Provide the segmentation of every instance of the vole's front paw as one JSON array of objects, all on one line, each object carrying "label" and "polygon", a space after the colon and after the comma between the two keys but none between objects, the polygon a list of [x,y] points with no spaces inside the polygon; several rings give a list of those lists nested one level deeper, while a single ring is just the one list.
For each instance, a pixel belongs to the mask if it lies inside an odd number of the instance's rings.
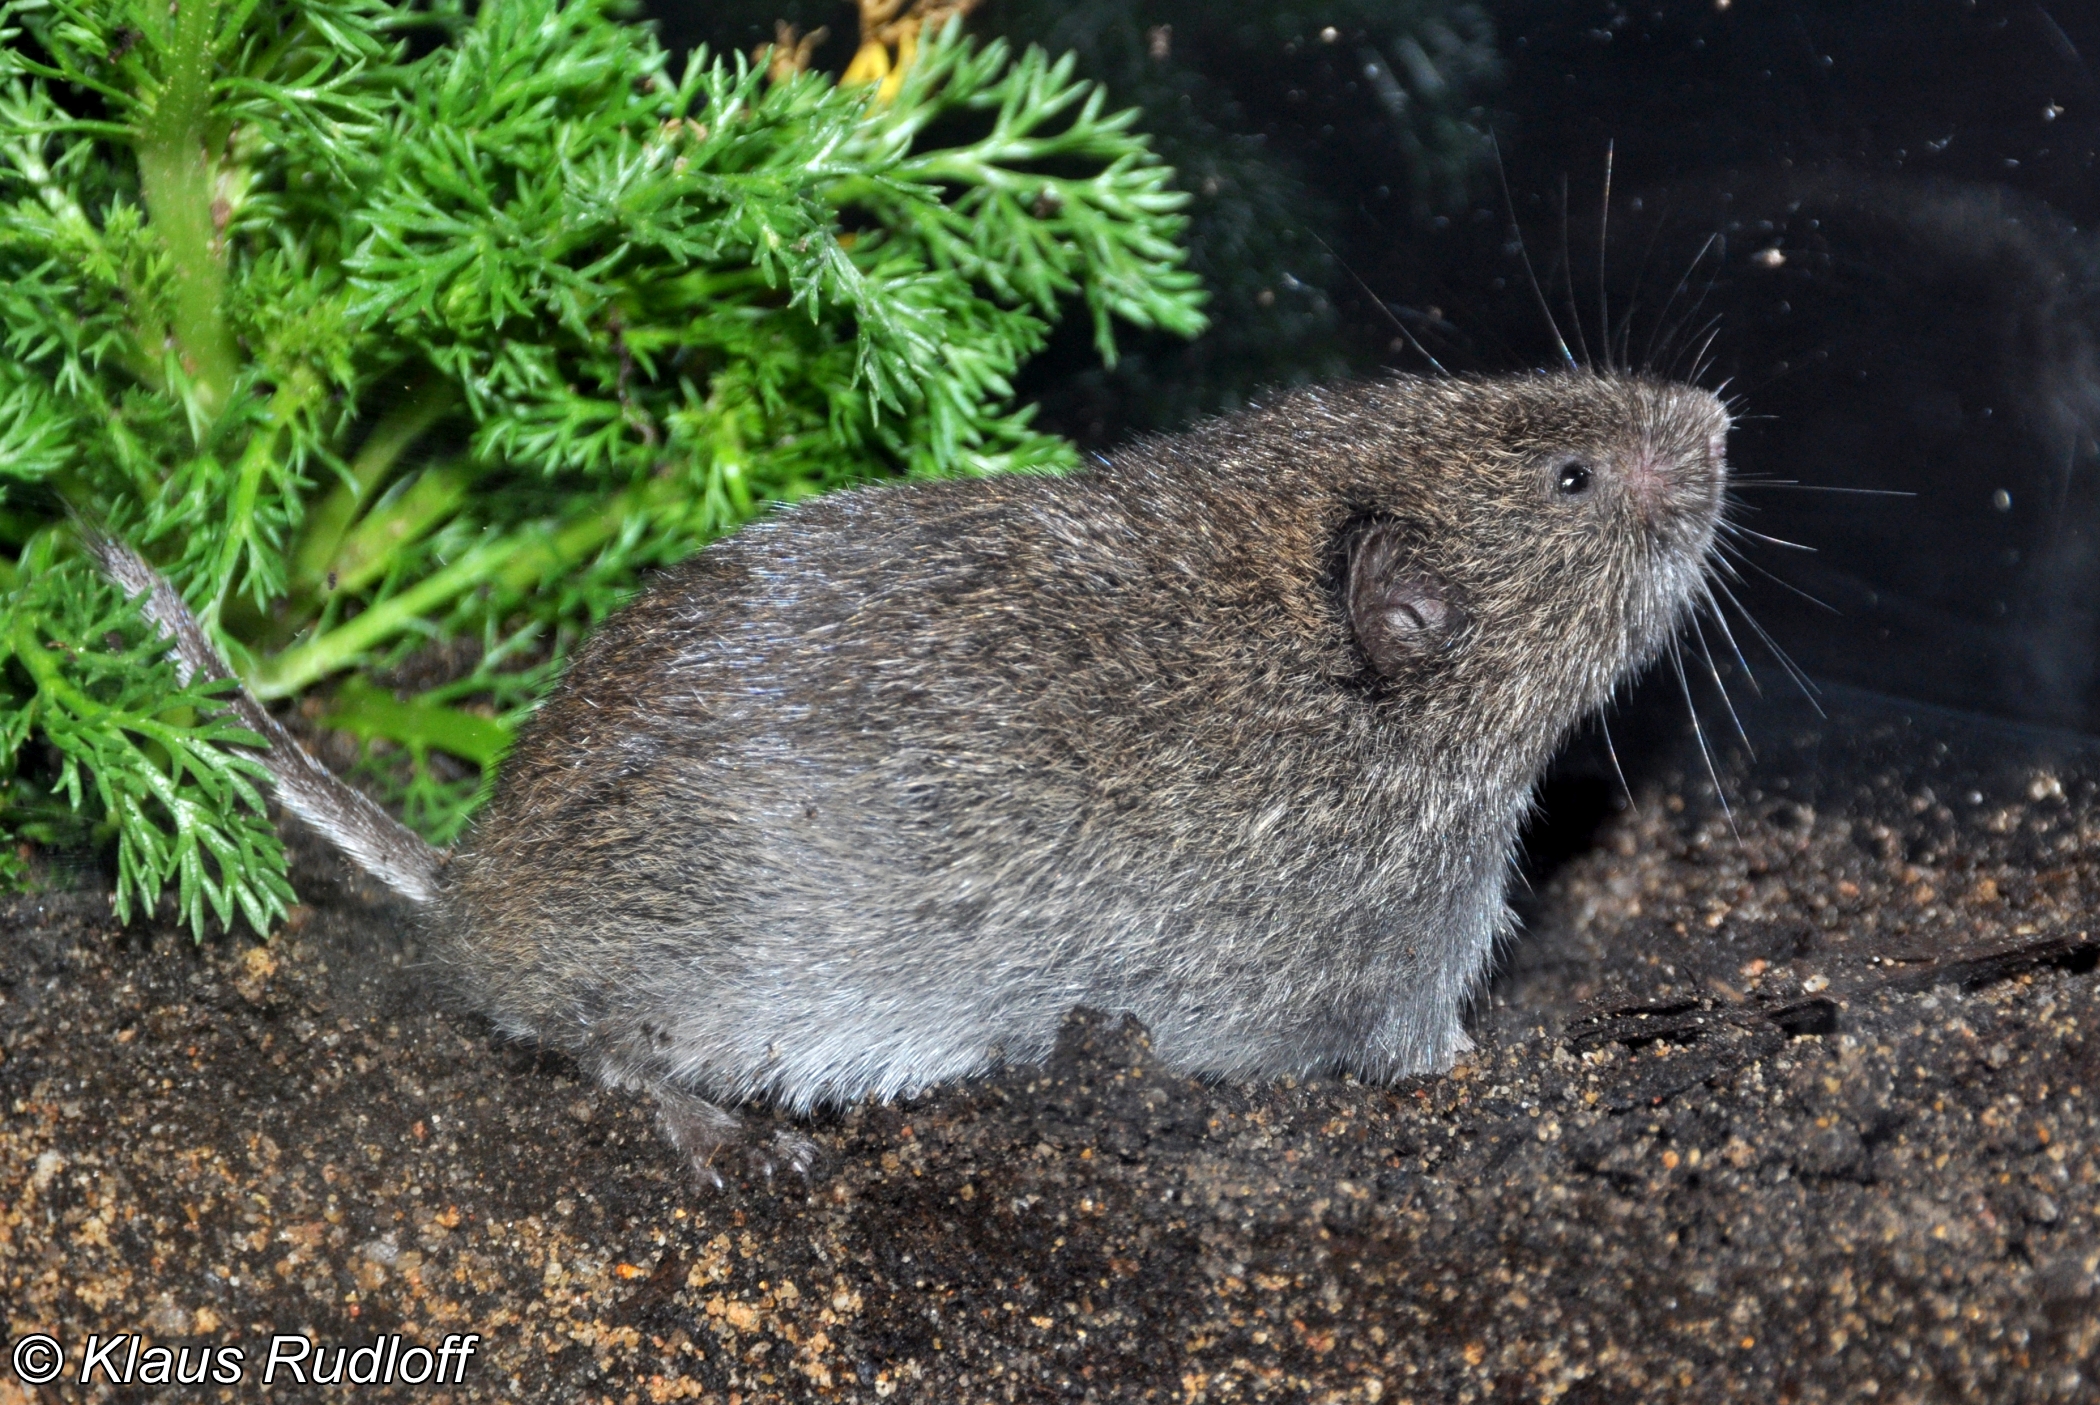
[{"label": "vole's front paw", "polygon": [[770,1181],[777,1171],[798,1174],[807,1182],[818,1151],[817,1145],[811,1138],[791,1128],[779,1128],[763,1143],[754,1142],[747,1150],[754,1173]]}]

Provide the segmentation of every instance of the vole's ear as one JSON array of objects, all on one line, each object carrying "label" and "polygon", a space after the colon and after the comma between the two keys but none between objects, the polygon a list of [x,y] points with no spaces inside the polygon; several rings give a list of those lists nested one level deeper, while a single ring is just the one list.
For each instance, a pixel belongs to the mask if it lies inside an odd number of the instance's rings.
[{"label": "vole's ear", "polygon": [[1360,529],[1349,542],[1346,599],[1353,633],[1377,673],[1391,677],[1409,664],[1446,648],[1467,617],[1454,588],[1438,574],[1421,568],[1410,551],[1404,528],[1392,522],[1374,522]]}]

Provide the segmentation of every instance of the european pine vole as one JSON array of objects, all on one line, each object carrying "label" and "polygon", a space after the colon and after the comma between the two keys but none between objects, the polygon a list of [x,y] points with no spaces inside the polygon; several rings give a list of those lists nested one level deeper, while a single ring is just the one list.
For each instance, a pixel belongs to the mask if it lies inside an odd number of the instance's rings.
[{"label": "european pine vole", "polygon": [[[1491,379],[1404,379],[1296,392],[1185,434],[1136,444],[1094,472],[871,487],[786,507],[667,573],[597,633],[520,737],[489,806],[457,853],[433,853],[274,744],[283,797],[431,913],[443,961],[499,1027],[570,1051],[610,1081],[656,1092],[670,1136],[703,1167],[736,1122],[717,1105],[764,1097],[794,1109],[898,1093],[1048,1053],[1062,1015],[1079,1003],[1137,1015],[1168,1064],[1233,1077],[1344,1067],[1372,1079],[1444,1069],[1469,1045],[1459,1019],[1503,930],[1510,851],[1540,769],[1573,725],[1664,645],[1700,592],[1723,501],[1726,410],[1708,393],[1643,377],[1571,372]],[[163,585],[154,608],[199,667],[220,669]],[[104,564],[136,592],[157,579],[111,546]]]}]

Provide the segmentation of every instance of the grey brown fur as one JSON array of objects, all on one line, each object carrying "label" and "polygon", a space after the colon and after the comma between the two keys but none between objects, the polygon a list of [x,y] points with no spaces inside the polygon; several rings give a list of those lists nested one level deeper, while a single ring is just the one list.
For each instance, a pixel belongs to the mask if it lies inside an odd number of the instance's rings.
[{"label": "grey brown fur", "polygon": [[[437,874],[444,857],[360,792],[348,787],[295,743],[283,726],[243,690],[234,690],[229,703],[244,725],[263,736],[268,744],[261,754],[270,772],[273,792],[281,805],[304,820],[361,867],[416,903],[430,903],[437,895]],[[129,596],[142,599],[143,613],[169,640],[180,684],[199,676],[215,681],[235,676],[179,593],[136,553],[93,528],[82,528],[83,541],[101,572]]]},{"label": "grey brown fur", "polygon": [[1093,473],[877,487],[783,509],[668,573],[593,638],[519,740],[487,813],[435,876],[439,950],[474,1002],[506,1030],[571,1051],[609,1080],[658,1092],[672,1136],[703,1162],[731,1123],[715,1104],[764,1098],[794,1109],[896,1094],[1048,1053],[1061,1017],[1078,1003],[1137,1015],[1170,1065],[1230,1077],[1342,1067],[1374,1079],[1446,1068],[1467,1045],[1460,1017],[1509,921],[1504,900],[1511,849],[1539,770],[1571,727],[1665,644],[1700,590],[1723,498],[1725,409],[1707,393],[1643,378],[1574,373],[1499,379],[1407,379],[1294,393],[1184,435],[1142,443]]}]

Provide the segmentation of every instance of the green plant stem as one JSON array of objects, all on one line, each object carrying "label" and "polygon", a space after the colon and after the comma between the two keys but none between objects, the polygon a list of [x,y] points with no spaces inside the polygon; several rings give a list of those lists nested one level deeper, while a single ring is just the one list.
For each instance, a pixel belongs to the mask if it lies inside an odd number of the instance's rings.
[{"label": "green plant stem", "polygon": [[452,385],[433,376],[421,381],[409,397],[390,410],[368,434],[351,466],[351,482],[339,482],[309,516],[294,553],[289,585],[295,594],[310,595],[322,589],[331,570],[341,573],[343,563],[337,560],[338,550],[361,508],[384,486],[401,457],[457,402]]},{"label": "green plant stem", "polygon": [[683,484],[671,479],[652,479],[612,497],[543,536],[486,540],[418,583],[378,603],[338,627],[276,655],[246,679],[253,694],[265,700],[287,696],[355,663],[361,655],[411,628],[464,593],[488,582],[499,582],[510,590],[525,591],[576,565],[617,533],[627,519],[685,495]]},{"label": "green plant stem", "polygon": [[175,315],[172,331],[200,407],[208,418],[223,410],[231,397],[239,363],[235,341],[223,315],[226,275],[214,221],[214,165],[206,148],[218,0],[179,0],[162,90],[135,138],[145,207],[175,264]]},{"label": "green plant stem", "polygon": [[460,465],[425,470],[386,510],[367,517],[342,542],[320,584],[330,591],[358,591],[384,574],[397,550],[450,518],[467,497],[474,475]]},{"label": "green plant stem", "polygon": [[412,587],[369,608],[337,628],[275,655],[246,679],[251,692],[265,701],[288,696],[355,662],[359,656],[414,625],[425,613],[438,610],[456,597],[493,577],[520,546],[514,541],[492,540],[479,544]]},{"label": "green plant stem", "polygon": [[511,743],[510,729],[497,721],[419,699],[403,701],[359,676],[351,676],[336,693],[331,710],[319,720],[323,726],[350,731],[364,740],[382,738],[413,747],[436,748],[489,769],[499,762]]},{"label": "green plant stem", "polygon": [[43,640],[36,630],[34,617],[26,612],[17,612],[11,624],[8,639],[15,657],[19,659],[35,681],[42,696],[31,707],[41,707],[46,697],[82,718],[97,718],[106,715],[108,710],[74,686],[52,660]]}]

